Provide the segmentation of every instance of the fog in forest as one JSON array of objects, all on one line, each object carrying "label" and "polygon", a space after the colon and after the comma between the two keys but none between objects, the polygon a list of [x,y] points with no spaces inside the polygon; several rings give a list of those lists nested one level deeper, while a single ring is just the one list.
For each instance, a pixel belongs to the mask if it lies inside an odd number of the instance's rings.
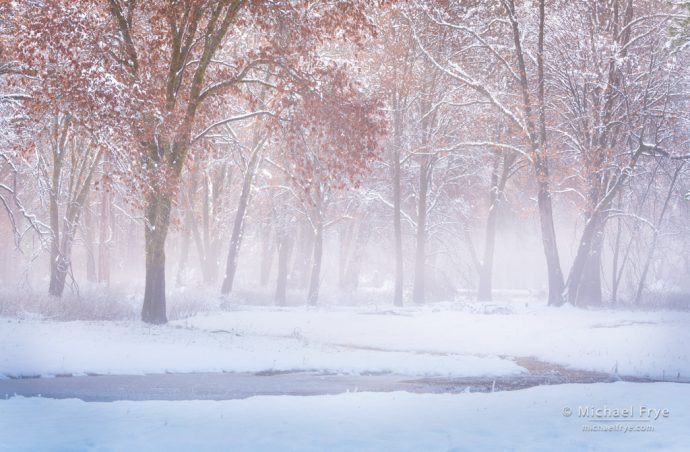
[{"label": "fog in forest", "polygon": [[690,93],[690,1],[669,0],[0,0],[0,450],[267,450],[538,450],[690,450]]},{"label": "fog in forest", "polygon": [[[151,323],[166,323],[169,300],[183,299],[188,313],[229,304],[294,305],[414,305],[457,300],[534,299],[553,305],[687,308],[688,281],[688,116],[689,84],[685,8],[670,3],[642,1],[622,7],[616,2],[552,2],[540,9],[526,4],[469,2],[451,5],[411,1],[377,5],[354,2],[351,21],[340,22],[337,7],[317,13],[256,4],[243,11],[235,26],[218,29],[226,41],[243,38],[242,45],[223,46],[215,37],[201,51],[176,40],[161,46],[166,32],[155,12],[129,7],[148,24],[135,41],[127,25],[95,10],[79,15],[77,5],[62,15],[31,3],[6,5],[3,41],[1,191],[3,312],[40,311],[63,297],[76,303],[100,297],[122,305],[123,312]],[[65,23],[102,32],[73,34]],[[10,302],[19,292],[27,302]],[[54,39],[36,39],[52,32]]]}]

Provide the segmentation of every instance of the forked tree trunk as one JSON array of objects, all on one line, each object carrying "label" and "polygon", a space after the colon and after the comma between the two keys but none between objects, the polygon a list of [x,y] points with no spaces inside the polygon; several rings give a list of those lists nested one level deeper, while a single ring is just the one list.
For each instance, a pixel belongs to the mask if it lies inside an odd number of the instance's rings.
[{"label": "forked tree trunk", "polygon": [[[62,215],[62,227],[60,227],[59,196],[59,190],[63,167],[63,159],[68,151],[65,145],[67,135],[66,128],[63,133],[59,144],[53,150],[53,164],[51,184],[49,196],[49,209],[50,223],[52,231],[49,294],[52,296],[61,297],[63,293],[67,274],[71,266],[71,253],[81,214],[90,190],[91,180],[95,169],[100,160],[103,151],[98,151],[91,154],[92,148],[88,147],[81,148],[78,144],[72,143],[72,152],[82,152],[83,164],[78,176],[72,175],[66,196],[69,200]],[[73,173],[76,168],[72,168]],[[91,160],[87,159],[92,156]]]},{"label": "forked tree trunk", "polygon": [[142,320],[147,323],[158,324],[163,324],[167,322],[165,284],[165,242],[170,221],[171,199],[170,195],[166,193],[157,193],[149,195],[145,215],[145,233],[146,267],[145,290],[142,312]]},{"label": "forked tree trunk", "polygon": [[250,196],[254,176],[259,163],[259,155],[263,142],[256,144],[247,167],[235,217],[226,266],[226,270],[221,289],[222,295],[228,295],[232,290],[237,267],[238,256],[240,249],[245,216]]},{"label": "forked tree trunk", "polygon": [[578,294],[587,266],[588,260],[590,259],[596,237],[599,232],[604,225],[605,221],[599,211],[595,211],[587,221],[583,230],[578,247],[578,249],[571,268],[567,283],[568,290],[567,293],[567,301],[573,305],[578,305],[579,298]]},{"label": "forked tree trunk", "polygon": [[642,270],[635,296],[635,304],[640,304],[641,302],[646,280],[655,251],[660,229],[672,195],[675,187],[676,182],[684,163],[680,163],[677,167],[672,177],[670,184],[669,189],[665,198],[664,203],[655,226],[649,251]]},{"label": "forked tree trunk", "polygon": [[559,306],[563,304],[564,281],[560,263],[553,218],[553,209],[549,181],[549,166],[547,154],[547,142],[545,112],[546,108],[544,94],[545,87],[544,64],[545,4],[545,0],[540,0],[538,5],[539,11],[539,23],[537,35],[537,98],[536,111],[532,103],[525,60],[525,54],[522,48],[522,35],[520,29],[514,1],[505,3],[511,25],[520,79],[523,105],[523,112],[526,123],[526,135],[529,140],[533,156],[532,160],[538,189],[537,197],[542,238],[542,244],[546,260],[548,283],[548,304],[552,306]]},{"label": "forked tree trunk", "polygon": [[69,205],[66,212],[60,237],[54,237],[51,249],[51,270],[49,290],[49,294],[57,297],[61,297],[64,290],[67,274],[71,266],[71,256],[74,240],[76,233],[84,200],[83,193],[89,189],[87,180],[81,194],[77,196],[73,203]]},{"label": "forked tree trunk", "polygon": [[641,142],[639,148],[634,152],[628,165],[620,174],[617,179],[611,186],[608,191],[597,204],[586,223],[579,242],[578,249],[569,274],[567,285],[567,301],[576,306],[578,298],[578,293],[586,267],[587,261],[592,253],[594,244],[598,243],[597,234],[602,233],[607,220],[607,212],[613,201],[614,197],[616,197],[634,168],[639,157],[645,148]]}]

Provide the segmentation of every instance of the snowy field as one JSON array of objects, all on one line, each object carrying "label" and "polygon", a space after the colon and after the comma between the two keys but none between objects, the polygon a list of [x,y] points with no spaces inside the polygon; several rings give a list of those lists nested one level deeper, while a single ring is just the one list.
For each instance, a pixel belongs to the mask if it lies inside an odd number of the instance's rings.
[{"label": "snowy field", "polygon": [[690,313],[667,311],[654,312],[574,309],[566,307],[554,309],[532,302],[516,304],[453,303],[396,309],[373,306],[356,307],[286,308],[235,306],[229,311],[219,311],[172,322],[164,326],[149,326],[137,321],[127,322],[83,321],[63,322],[10,318],[0,319],[0,373],[5,377],[96,374],[130,374],[179,372],[319,370],[342,373],[392,373],[423,376],[480,376],[521,374],[524,370],[514,362],[516,358],[530,357],[571,368],[670,381],[687,381],[690,376]]},{"label": "snowy field", "polygon": [[[6,393],[0,401],[0,450],[425,450],[688,450],[690,417],[690,313],[666,311],[581,310],[567,307],[554,309],[533,301],[516,303],[447,303],[416,307],[393,308],[374,305],[275,308],[237,304],[154,327],[135,321],[55,321],[21,316],[0,318],[0,373],[4,378],[96,374],[128,375],[199,372],[313,371],[355,376],[388,373],[401,376],[486,377],[521,378],[531,371],[521,366],[527,356],[544,363],[622,377],[653,378],[664,383],[634,383],[626,382],[540,386],[522,390],[479,393],[454,390],[449,393],[363,392],[308,396],[262,395],[236,400],[195,400],[86,402],[76,399],[27,398]],[[597,409],[631,409],[632,417],[594,418],[580,415],[580,408]],[[642,409],[669,410],[650,419]]]},{"label": "snowy field", "polygon": [[[531,451],[590,450],[622,451],[637,450],[687,451],[690,444],[690,385],[667,383],[639,384],[618,382],[609,384],[547,386],[511,392],[466,394],[352,393],[335,396],[292,397],[282,396],[263,396],[231,401],[137,402],[85,403],[79,400],[54,400],[38,398],[11,398],[0,402],[0,449],[16,451],[52,450],[167,450],[235,450],[268,451],[281,450],[460,451],[527,450]],[[579,407],[633,409],[632,418],[610,421],[599,421],[579,416]],[[642,407],[668,411],[668,416],[640,415]],[[609,429],[613,431],[583,431],[588,428]],[[563,414],[568,407],[574,412],[569,418]]]}]

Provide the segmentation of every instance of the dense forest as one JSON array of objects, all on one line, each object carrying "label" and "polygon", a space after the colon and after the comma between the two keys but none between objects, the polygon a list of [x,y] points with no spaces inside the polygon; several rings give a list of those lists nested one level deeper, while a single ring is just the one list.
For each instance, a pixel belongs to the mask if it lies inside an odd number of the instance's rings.
[{"label": "dense forest", "polygon": [[259,298],[275,305],[366,302],[372,296],[398,306],[470,297],[485,301],[511,290],[527,290],[554,306],[677,306],[688,301],[690,265],[690,83],[688,40],[689,8],[675,2],[644,0],[496,0],[490,1],[244,0],[4,0],[0,2],[0,280],[4,288],[46,292],[53,298],[94,286],[103,291],[130,290],[136,293],[143,322],[166,323],[166,294],[189,288],[211,290],[226,300]]}]

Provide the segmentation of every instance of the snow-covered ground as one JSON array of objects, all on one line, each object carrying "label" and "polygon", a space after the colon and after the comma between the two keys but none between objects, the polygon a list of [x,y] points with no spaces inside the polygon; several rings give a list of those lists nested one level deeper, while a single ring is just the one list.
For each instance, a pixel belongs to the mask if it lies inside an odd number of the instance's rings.
[{"label": "snow-covered ground", "polygon": [[[7,377],[72,374],[131,374],[183,372],[314,370],[348,374],[389,372],[393,374],[466,377],[519,375],[528,371],[517,365],[526,356],[576,369],[685,382],[690,378],[690,313],[665,311],[653,312],[549,308],[538,303],[456,303],[392,309],[381,305],[276,308],[238,305],[153,327],[134,321],[80,321],[64,322],[18,317],[0,318],[0,374]],[[240,400],[210,401],[145,401],[85,402],[80,400],[12,397],[0,401],[0,450],[484,450],[687,450],[690,445],[690,383],[615,383],[549,385],[518,391],[455,394],[361,393],[315,396],[258,396]],[[582,409],[631,409],[633,417],[600,420],[578,415]],[[656,419],[647,419],[642,407],[669,411]]]},{"label": "snow-covered ground", "polygon": [[645,312],[602,310],[582,310],[566,307],[554,309],[533,302],[496,304],[456,303],[394,309],[380,306],[308,308],[304,307],[285,308],[236,306],[230,311],[218,311],[154,327],[137,322],[62,322],[9,318],[0,318],[0,374],[15,376],[98,373],[103,374],[127,374],[205,371],[322,370],[347,373],[388,372],[411,375],[473,376],[518,374],[524,370],[513,361],[513,357],[529,357],[581,369],[670,380],[687,380],[690,375],[690,313],[669,311]]},{"label": "snow-covered ground", "polygon": [[[464,394],[357,393],[310,397],[262,396],[241,400],[221,401],[87,403],[72,399],[13,398],[0,401],[0,450],[24,451],[47,450],[252,450],[346,450],[397,451],[408,450],[431,451],[527,450],[535,451],[576,450],[648,450],[687,451],[690,446],[690,385],[669,383],[620,383],[607,384],[547,386],[512,392]],[[601,409],[632,409],[632,418],[610,418],[604,421],[579,416],[580,406]],[[655,416],[639,415],[642,408],[668,411],[668,415]],[[583,431],[588,428],[609,429],[614,431]],[[568,408],[572,414],[568,417],[563,414]]]}]

